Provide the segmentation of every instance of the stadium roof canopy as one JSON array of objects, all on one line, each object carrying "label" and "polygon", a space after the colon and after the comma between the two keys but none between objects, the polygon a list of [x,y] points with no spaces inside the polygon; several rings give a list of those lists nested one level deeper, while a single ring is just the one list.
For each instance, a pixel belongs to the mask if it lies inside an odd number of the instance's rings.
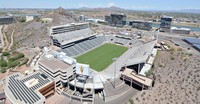
[{"label": "stadium roof canopy", "polygon": [[129,59],[131,60],[128,60],[126,64],[125,65],[125,66],[129,66],[138,64],[145,63],[148,57],[148,55],[145,55],[140,57]]},{"label": "stadium roof canopy", "polygon": [[200,52],[200,38],[184,38],[183,40],[190,44],[192,44],[193,47]]},{"label": "stadium roof canopy", "polygon": [[190,43],[193,44],[200,44],[200,39],[198,38],[186,38],[183,40],[185,40]]},{"label": "stadium roof canopy", "polygon": [[199,49],[200,49],[200,44],[192,44]]},{"label": "stadium roof canopy", "polygon": [[154,48],[154,46],[156,42],[157,41],[151,41],[149,42],[144,44],[140,47],[139,47],[137,51],[134,55],[133,58],[132,58],[128,60],[127,61],[125,65],[125,66],[129,66],[143,63],[146,63],[147,60],[149,55],[151,54]]},{"label": "stadium roof canopy", "polygon": [[85,38],[86,37],[96,35],[92,33],[94,32],[89,28],[85,28],[87,29],[76,30],[78,31],[73,31],[61,34],[58,34],[52,37],[55,39],[57,39],[62,45],[72,42],[69,40],[73,39],[71,40],[76,40],[78,38]]}]

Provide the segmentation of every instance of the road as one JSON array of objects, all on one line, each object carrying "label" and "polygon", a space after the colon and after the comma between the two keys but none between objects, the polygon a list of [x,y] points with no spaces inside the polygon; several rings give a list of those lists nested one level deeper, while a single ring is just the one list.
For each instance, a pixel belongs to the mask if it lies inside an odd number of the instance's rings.
[{"label": "road", "polygon": [[133,90],[131,90],[125,94],[119,97],[114,100],[104,103],[107,104],[124,104],[129,101],[129,99],[134,97],[138,92],[139,91],[133,88],[131,89]]}]

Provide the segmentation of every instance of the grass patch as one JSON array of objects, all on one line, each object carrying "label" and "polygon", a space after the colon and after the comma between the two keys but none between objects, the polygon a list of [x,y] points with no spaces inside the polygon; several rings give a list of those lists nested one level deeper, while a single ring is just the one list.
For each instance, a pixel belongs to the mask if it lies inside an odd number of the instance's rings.
[{"label": "grass patch", "polygon": [[172,56],[170,56],[170,59],[172,60],[176,59]]},{"label": "grass patch", "polygon": [[91,68],[99,72],[103,70],[108,67],[112,62],[113,64],[113,58],[120,57],[123,53],[127,51],[128,49],[127,47],[111,44],[107,44],[109,43],[105,44],[84,54],[76,58],[79,63],[88,64],[89,64]]}]

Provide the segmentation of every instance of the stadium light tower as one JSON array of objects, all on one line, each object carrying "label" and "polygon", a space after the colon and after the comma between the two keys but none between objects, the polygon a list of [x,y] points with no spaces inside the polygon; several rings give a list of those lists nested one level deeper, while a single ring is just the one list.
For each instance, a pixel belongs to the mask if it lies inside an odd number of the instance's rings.
[{"label": "stadium light tower", "polygon": [[115,61],[115,65],[114,72],[114,83],[113,87],[115,88],[115,82],[116,70],[116,62],[118,58],[114,58],[111,60]]}]

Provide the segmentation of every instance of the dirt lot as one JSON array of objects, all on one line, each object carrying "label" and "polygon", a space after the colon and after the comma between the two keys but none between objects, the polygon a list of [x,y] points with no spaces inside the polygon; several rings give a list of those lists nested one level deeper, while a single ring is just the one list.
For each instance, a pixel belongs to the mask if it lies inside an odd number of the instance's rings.
[{"label": "dirt lot", "polygon": [[133,99],[135,104],[200,104],[200,56],[195,56],[191,54],[187,54],[181,51],[177,52],[165,51],[160,51],[155,62],[153,69],[152,69],[156,76],[155,85],[151,90],[142,91],[136,95]]}]

